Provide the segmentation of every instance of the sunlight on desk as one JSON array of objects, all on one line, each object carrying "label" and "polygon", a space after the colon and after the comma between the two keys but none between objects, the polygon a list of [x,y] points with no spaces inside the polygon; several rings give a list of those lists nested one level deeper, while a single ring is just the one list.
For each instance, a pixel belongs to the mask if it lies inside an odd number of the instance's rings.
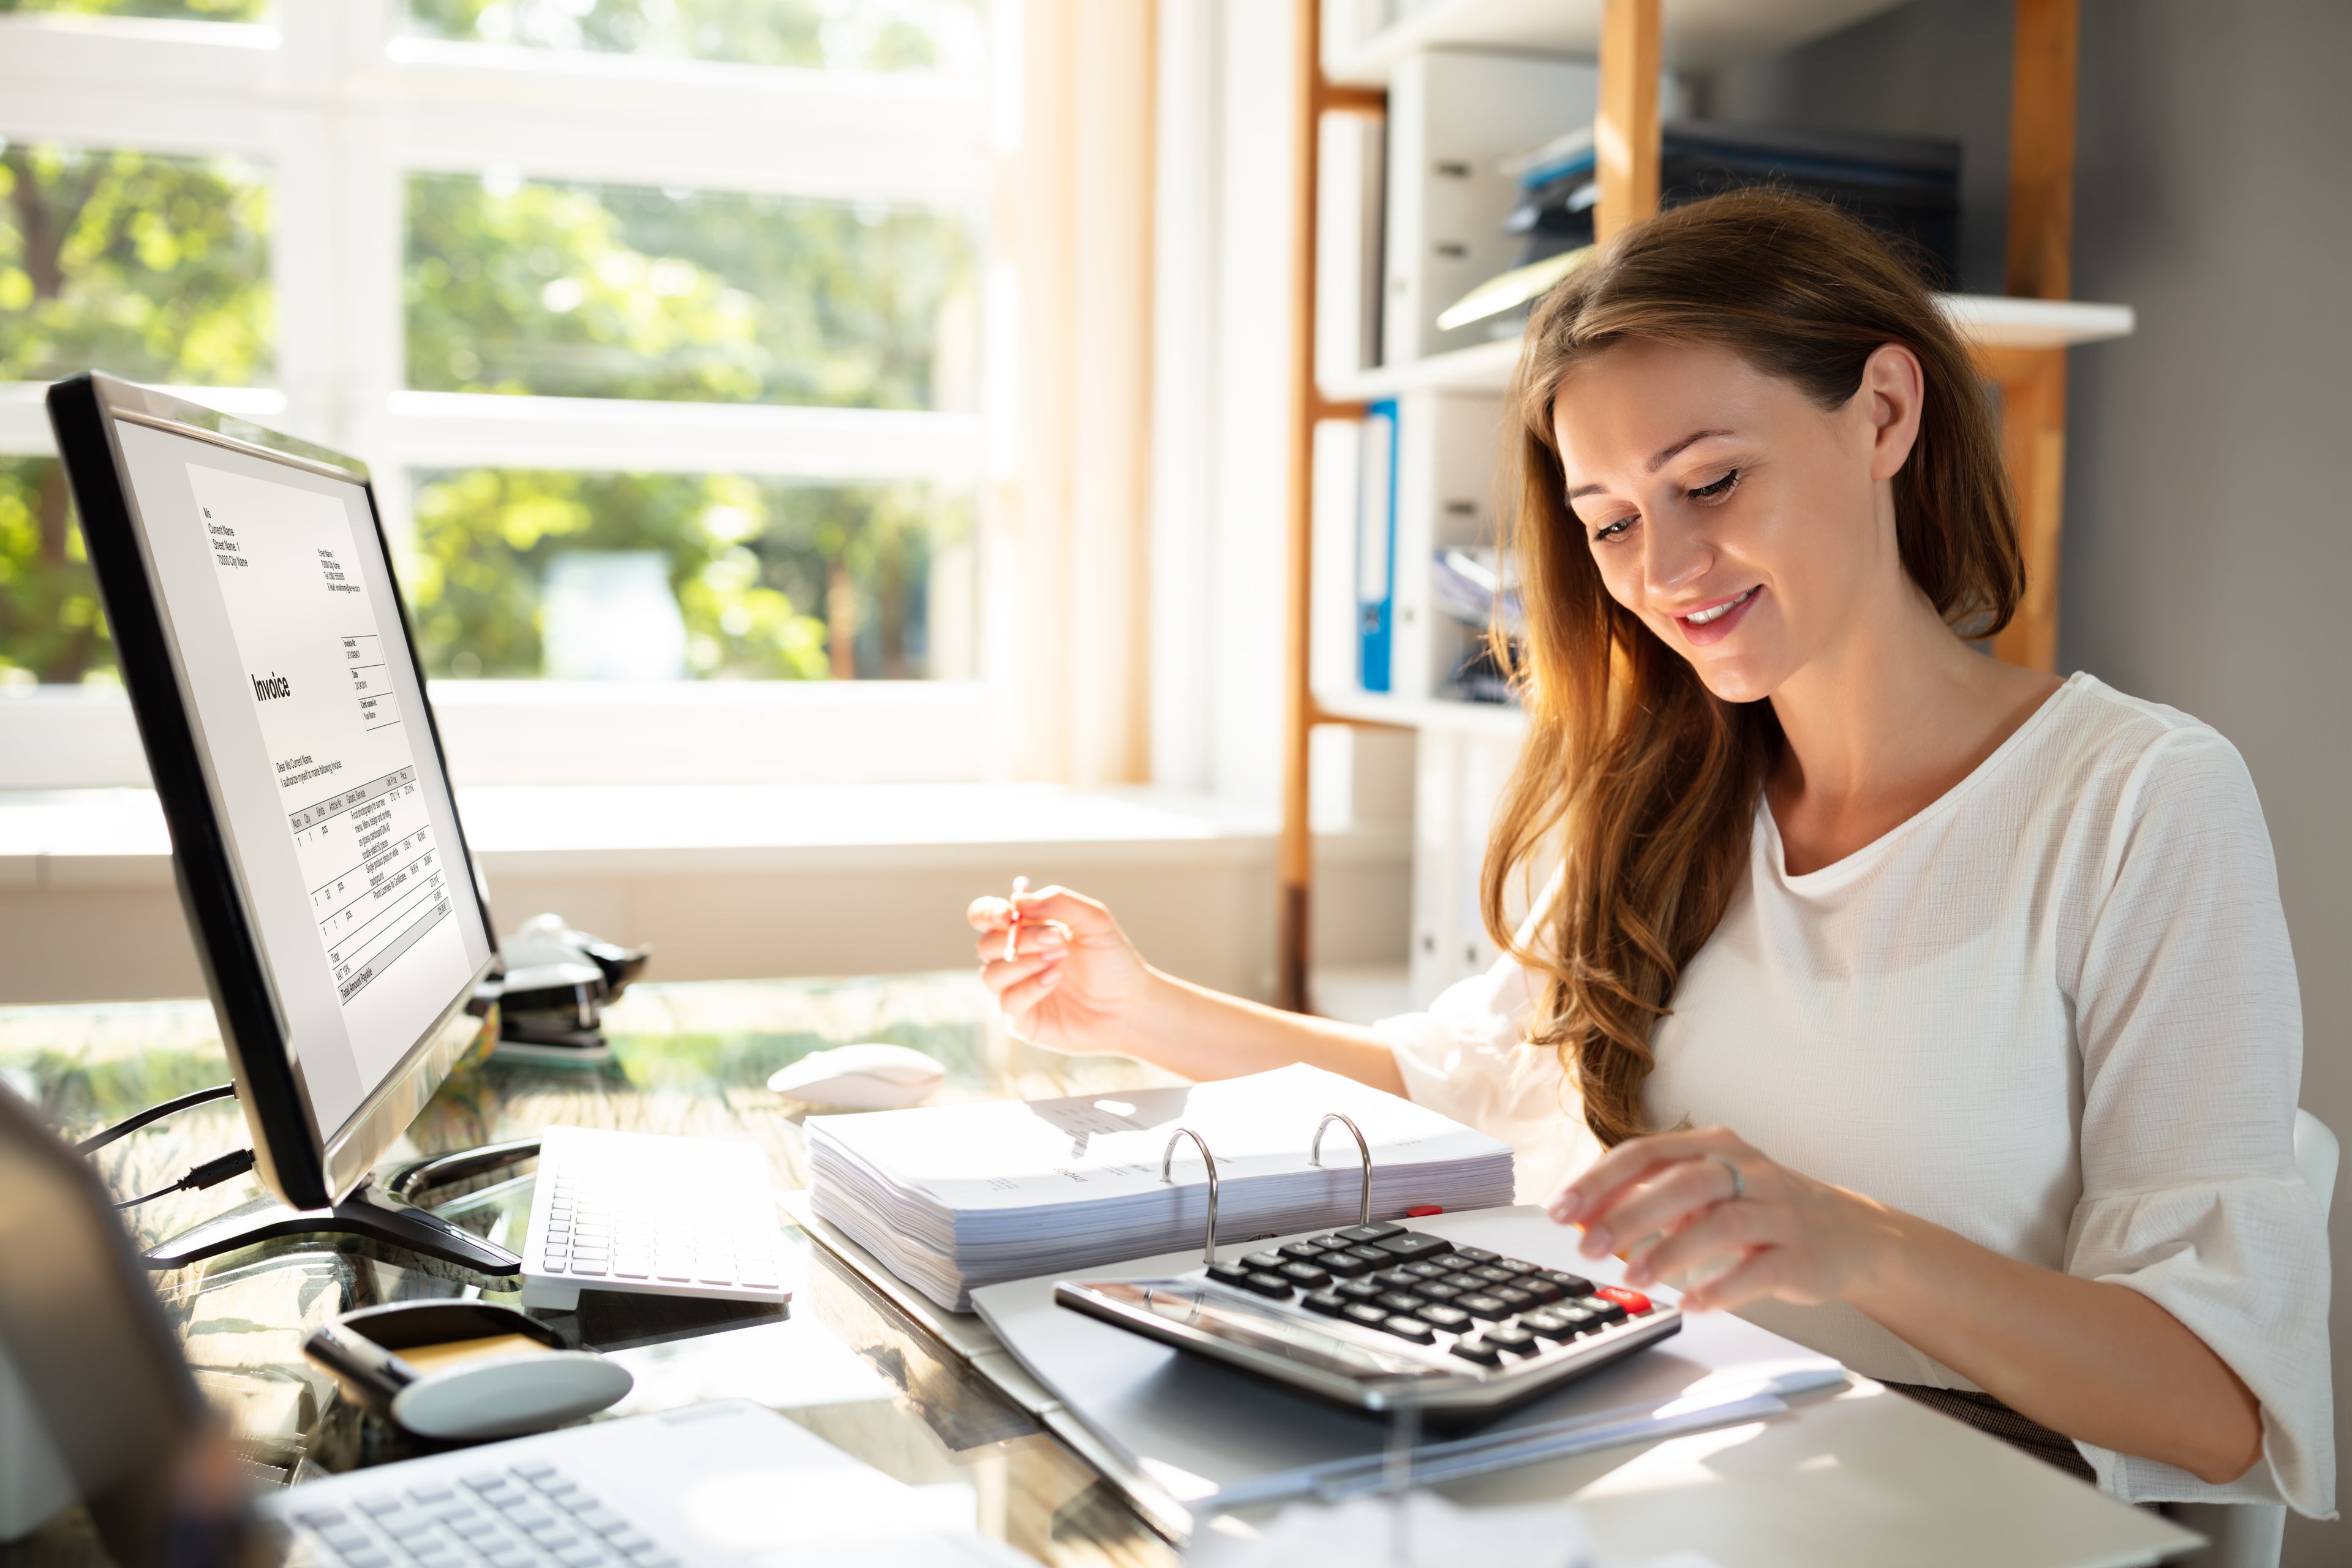
[{"label": "sunlight on desk", "polygon": [[[926,1498],[924,1504],[1053,1563],[1172,1563],[1175,1555],[1076,1458],[824,1253],[789,1230],[793,1300],[787,1310],[588,1293],[578,1312],[549,1317],[567,1336],[616,1356],[637,1379],[632,1394],[601,1420],[742,1396],[771,1407]],[[530,1134],[551,1122],[751,1140],[765,1152],[781,1188],[803,1184],[801,1109],[764,1088],[769,1074],[810,1052],[869,1039],[914,1046],[948,1067],[940,1100],[1114,1092],[1171,1082],[1166,1074],[1120,1058],[1061,1058],[1006,1037],[976,976],[961,973],[832,981],[639,984],[605,1015],[614,1059],[603,1068],[488,1061],[461,1069],[442,1087],[395,1156],[431,1153]],[[362,1244],[318,1240],[258,1247],[155,1279],[201,1384],[233,1422],[244,1459],[264,1479],[300,1479],[406,1457],[412,1440],[346,1401],[335,1381],[299,1352],[302,1337],[342,1310],[388,1300],[457,1296],[467,1285],[412,1258],[371,1253]],[[207,1002],[0,1008],[0,1075],[68,1136],[80,1135],[152,1102],[227,1079],[227,1061]],[[249,1141],[239,1107],[228,1100],[199,1107],[106,1149],[98,1163],[116,1192],[151,1191],[194,1163]],[[445,1197],[438,1209],[491,1238],[520,1239],[534,1186],[529,1175]],[[249,1175],[209,1191],[175,1195],[126,1214],[142,1245],[260,1196]],[[25,1544],[48,1563],[101,1563],[96,1542],[63,1524]]]},{"label": "sunlight on desk", "polygon": [[1659,1490],[1680,1490],[1721,1480],[1721,1474],[1710,1461],[1721,1453],[1756,1440],[1765,1433],[1766,1423],[1754,1422],[1673,1439],[1643,1451],[1588,1488],[1580,1494],[1589,1500]]},{"label": "sunlight on desk", "polygon": [[[2153,1559],[2182,1538],[2168,1525],[2116,1505],[1953,1422],[1865,1382],[1762,1423],[1530,1466],[1440,1488],[1465,1506],[1577,1500],[1601,1552],[1638,1561],[1669,1540],[1741,1568],[1833,1568],[1886,1562],[2028,1568]],[[790,1307],[586,1292],[577,1310],[546,1317],[568,1340],[616,1355],[638,1380],[626,1401],[599,1419],[680,1408],[724,1396],[750,1397],[1042,1563],[1157,1568],[1177,1555],[1087,1460],[1013,1405],[951,1349],[793,1227],[786,1232]],[[764,1152],[781,1189],[804,1184],[803,1110],[764,1088],[769,1074],[810,1052],[868,1039],[917,1047],[949,1068],[940,1099],[1115,1095],[1172,1080],[1124,1058],[1060,1058],[1006,1037],[975,975],[958,973],[831,981],[640,984],[606,1015],[614,1058],[603,1068],[488,1060],[458,1069],[430,1101],[394,1158],[466,1148],[566,1124],[749,1140]],[[202,1384],[234,1423],[244,1461],[262,1479],[307,1479],[410,1456],[415,1443],[352,1403],[299,1348],[304,1335],[339,1312],[378,1302],[459,1296],[471,1283],[412,1257],[315,1238],[252,1247],[155,1280]],[[70,1137],[148,1104],[227,1079],[225,1053],[205,1002],[0,1009],[0,1075]],[[250,1137],[236,1104],[225,1101],[198,1107],[101,1151],[98,1163],[117,1192],[147,1191]],[[533,1177],[447,1190],[436,1210],[493,1241],[520,1240],[531,1205]],[[260,1189],[248,1178],[128,1212],[142,1244],[253,1200]],[[60,1524],[21,1548],[64,1568],[101,1563],[94,1539]]]}]

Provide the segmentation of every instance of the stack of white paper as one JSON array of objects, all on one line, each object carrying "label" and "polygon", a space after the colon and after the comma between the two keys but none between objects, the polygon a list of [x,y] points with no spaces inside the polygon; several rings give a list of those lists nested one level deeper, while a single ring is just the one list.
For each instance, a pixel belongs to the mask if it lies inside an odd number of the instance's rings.
[{"label": "stack of white paper", "polygon": [[1510,1146],[1409,1101],[1305,1065],[1216,1083],[1030,1102],[985,1102],[809,1120],[813,1207],[925,1295],[953,1310],[968,1310],[973,1287],[1053,1272],[1096,1268],[1200,1243],[1209,1205],[1207,1173],[1191,1140],[1181,1141],[1168,1182],[1160,1179],[1163,1153],[1178,1126],[1199,1132],[1218,1163],[1220,1257],[1234,1258],[1248,1239],[1357,1223],[1362,1166],[1354,1139],[1337,1123],[1323,1136],[1320,1165],[1307,1159],[1318,1122],[1328,1111],[1349,1116],[1370,1144],[1374,1218],[1393,1219],[1423,1205],[1454,1212],[1510,1204],[1514,1181]]}]

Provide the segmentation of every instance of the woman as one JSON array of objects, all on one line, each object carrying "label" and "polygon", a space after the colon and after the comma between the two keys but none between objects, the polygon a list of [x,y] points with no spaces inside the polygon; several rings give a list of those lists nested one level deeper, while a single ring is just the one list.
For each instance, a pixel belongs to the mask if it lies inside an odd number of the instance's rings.
[{"label": "woman", "polygon": [[[985,977],[1017,1031],[1059,1049],[1126,1051],[1200,1079],[1308,1060],[1508,1136],[1529,1166],[1580,1173],[1546,1191],[1554,1218],[1581,1228],[1584,1256],[1622,1253],[1631,1282],[1685,1282],[1687,1308],[1735,1310],[2134,1500],[2283,1500],[2315,1515],[2334,1508],[2325,1236],[2291,1153],[2301,1047],[2297,989],[2265,826],[2242,760],[2214,731],[2079,674],[2065,681],[1994,661],[1969,646],[2009,620],[2024,580],[1989,412],[1963,347],[1910,270],[1863,228],[1822,205],[1748,194],[1696,204],[1635,226],[1538,308],[1517,382],[1521,489],[1513,540],[1528,622],[1521,671],[1530,736],[1501,805],[1485,872],[1485,914],[1507,956],[1421,1015],[1360,1030],[1220,996],[1150,970],[1102,906],[1060,889],[1022,897],[1012,958],[1005,900],[973,905]],[[1561,867],[1514,935],[1506,900],[1551,860]]]}]

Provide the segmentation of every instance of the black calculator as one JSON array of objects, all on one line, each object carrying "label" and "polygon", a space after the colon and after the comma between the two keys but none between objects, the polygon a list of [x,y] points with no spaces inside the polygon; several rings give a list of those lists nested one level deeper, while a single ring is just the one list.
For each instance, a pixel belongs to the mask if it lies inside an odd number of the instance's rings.
[{"label": "black calculator", "polygon": [[1054,1292],[1058,1304],[1185,1351],[1202,1354],[1353,1407],[1372,1411],[1417,1410],[1433,1418],[1471,1421],[1495,1415],[1678,1332],[1680,1310],[1636,1292],[1385,1223],[1370,1223],[1283,1243],[1167,1279],[1059,1281]]}]

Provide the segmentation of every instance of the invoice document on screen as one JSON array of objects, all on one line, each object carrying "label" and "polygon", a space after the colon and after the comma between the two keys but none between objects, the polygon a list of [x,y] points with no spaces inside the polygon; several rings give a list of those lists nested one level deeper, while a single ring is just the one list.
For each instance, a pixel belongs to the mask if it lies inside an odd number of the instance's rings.
[{"label": "invoice document on screen", "polygon": [[343,1013],[360,1085],[372,1086],[394,1066],[428,1017],[473,972],[453,910],[452,865],[420,792],[418,746],[429,746],[421,714],[404,713],[386,660],[409,658],[395,606],[376,606],[364,584],[351,515],[340,499],[192,461],[187,472],[280,798],[280,817],[294,847],[320,950]]}]

